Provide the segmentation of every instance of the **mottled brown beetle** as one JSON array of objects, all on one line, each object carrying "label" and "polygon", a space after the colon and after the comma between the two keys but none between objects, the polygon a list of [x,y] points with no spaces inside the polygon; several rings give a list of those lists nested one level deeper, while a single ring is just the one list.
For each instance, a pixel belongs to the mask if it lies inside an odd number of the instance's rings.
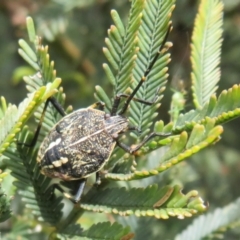
[{"label": "mottled brown beetle", "polygon": [[[151,138],[157,136],[165,137],[171,135],[152,132],[141,143],[134,147],[127,146],[118,140],[119,134],[131,130],[138,130],[138,128],[130,126],[127,118],[123,116],[132,100],[137,101],[144,104],[151,105],[155,103],[157,99],[157,94],[153,101],[148,101],[136,98],[134,96],[145,81],[149,73],[159,56],[162,52],[171,28],[170,26],[165,37],[156,55],[145,72],[143,76],[136,87],[130,95],[124,94],[119,94],[115,96],[112,108],[110,114],[104,113],[104,103],[99,102],[87,108],[77,110],[67,116],[62,107],[54,97],[50,97],[45,104],[38,128],[33,140],[35,145],[47,107],[50,101],[56,109],[63,117],[52,129],[43,141],[39,149],[37,160],[43,174],[52,178],[58,178],[66,181],[79,180],[79,187],[75,196],[69,198],[75,203],[79,202],[88,176],[96,172],[97,183],[99,181],[99,177],[98,173],[104,165],[108,161],[116,144],[127,152],[132,154],[140,148]],[[117,112],[121,98],[127,98],[121,110]],[[62,191],[61,187],[57,187]],[[100,109],[95,109],[97,107]]]}]

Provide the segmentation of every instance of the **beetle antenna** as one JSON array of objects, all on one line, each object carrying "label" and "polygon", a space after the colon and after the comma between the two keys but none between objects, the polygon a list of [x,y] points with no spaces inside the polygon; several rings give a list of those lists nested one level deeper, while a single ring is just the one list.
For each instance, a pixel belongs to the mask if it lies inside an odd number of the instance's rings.
[{"label": "beetle antenna", "polygon": [[119,113],[121,116],[126,111],[131,101],[132,100],[139,89],[145,81],[146,80],[148,75],[156,62],[159,56],[161,55],[170,32],[172,29],[172,25],[170,24],[168,28],[167,32],[158,51],[153,59],[150,63],[147,69],[144,73],[144,74],[140,80],[138,84],[131,94],[127,99],[124,104],[123,107]]}]

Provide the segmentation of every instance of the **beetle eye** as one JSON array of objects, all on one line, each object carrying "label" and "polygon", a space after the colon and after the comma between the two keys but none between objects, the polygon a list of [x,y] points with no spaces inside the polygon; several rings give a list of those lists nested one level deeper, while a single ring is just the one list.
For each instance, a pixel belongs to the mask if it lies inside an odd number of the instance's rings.
[{"label": "beetle eye", "polygon": [[61,133],[61,127],[58,125],[57,124],[55,128],[58,133]]},{"label": "beetle eye", "polygon": [[112,134],[112,137],[115,139],[119,138],[118,137],[118,135],[119,134],[116,133]]},{"label": "beetle eye", "polygon": [[110,114],[106,113],[104,116],[105,120],[110,118],[112,116]]}]

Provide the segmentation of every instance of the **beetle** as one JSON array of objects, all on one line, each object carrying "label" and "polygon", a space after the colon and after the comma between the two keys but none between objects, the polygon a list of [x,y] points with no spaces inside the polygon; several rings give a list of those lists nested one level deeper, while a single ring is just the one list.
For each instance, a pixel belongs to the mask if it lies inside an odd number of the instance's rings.
[{"label": "beetle", "polygon": [[[50,102],[63,117],[50,131],[44,139],[40,146],[37,157],[37,162],[41,170],[41,173],[52,178],[58,178],[67,181],[79,181],[79,186],[76,195],[69,198],[75,203],[79,202],[87,179],[91,174],[96,173],[96,182],[100,183],[99,172],[108,161],[114,148],[116,145],[123,149],[128,153],[133,154],[145,144],[150,139],[156,136],[166,137],[172,134],[168,133],[165,134],[153,132],[145,138],[142,142],[135,146],[128,146],[119,141],[119,136],[125,132],[135,130],[140,131],[137,126],[130,126],[128,118],[124,116],[131,101],[137,101],[143,104],[152,105],[157,101],[158,89],[155,98],[151,101],[135,98],[137,92],[146,80],[149,73],[160,55],[165,49],[164,47],[171,29],[170,25],[157,53],[149,65],[143,76],[131,94],[119,93],[114,98],[112,108],[109,114],[104,111],[104,103],[98,102],[87,108],[77,110],[67,115],[62,107],[53,96],[46,101],[39,124],[32,142],[36,143],[37,139],[46,110]],[[122,98],[126,99],[121,109],[117,111]],[[57,188],[62,191],[60,187]]]}]

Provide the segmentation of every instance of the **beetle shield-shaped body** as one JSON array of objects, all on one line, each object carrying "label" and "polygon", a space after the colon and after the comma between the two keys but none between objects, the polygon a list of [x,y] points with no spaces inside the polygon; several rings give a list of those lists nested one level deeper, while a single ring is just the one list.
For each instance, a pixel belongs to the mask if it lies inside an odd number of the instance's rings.
[{"label": "beetle shield-shaped body", "polygon": [[118,115],[114,116],[108,116],[105,112],[90,108],[78,110],[62,118],[53,128],[43,141],[40,147],[37,159],[41,169],[41,172],[46,175],[53,178],[60,178],[64,180],[75,180],[88,177],[91,174],[100,170],[108,160],[114,148],[118,134],[125,131],[128,126],[128,122],[126,118]]}]

